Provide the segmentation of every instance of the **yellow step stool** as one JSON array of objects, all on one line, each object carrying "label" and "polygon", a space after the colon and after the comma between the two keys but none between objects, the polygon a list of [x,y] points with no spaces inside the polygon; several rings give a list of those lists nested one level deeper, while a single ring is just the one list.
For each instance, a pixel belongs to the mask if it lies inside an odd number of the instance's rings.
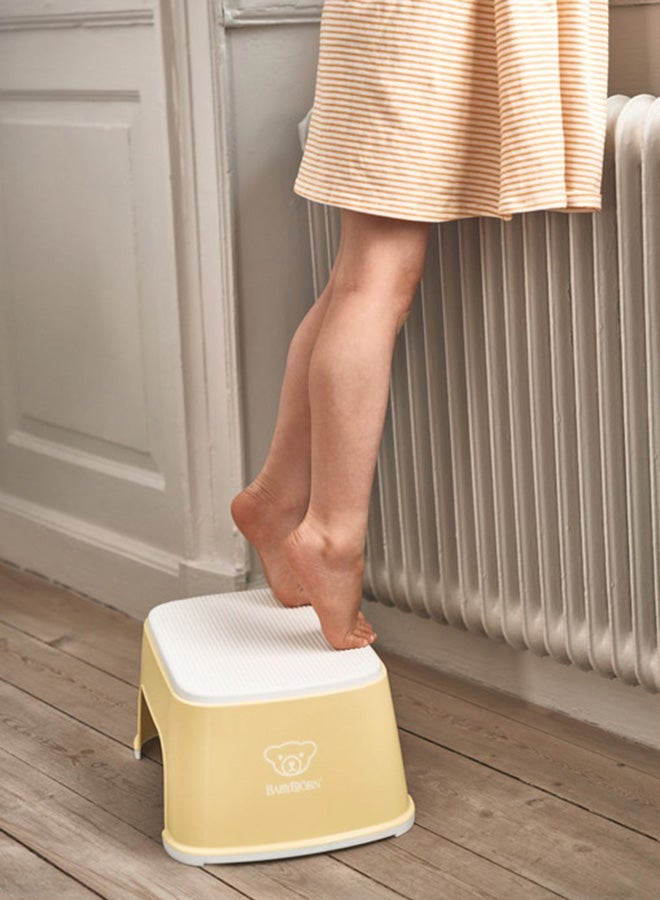
[{"label": "yellow step stool", "polygon": [[164,770],[164,812],[163,847],[173,858],[192,865],[251,861],[328,851],[405,833],[414,823],[414,804],[408,793],[386,667],[372,648],[336,651],[326,642],[312,606],[284,608],[267,587],[174,600],[153,607],[144,621],[135,754],[140,759],[142,744],[159,734]]}]

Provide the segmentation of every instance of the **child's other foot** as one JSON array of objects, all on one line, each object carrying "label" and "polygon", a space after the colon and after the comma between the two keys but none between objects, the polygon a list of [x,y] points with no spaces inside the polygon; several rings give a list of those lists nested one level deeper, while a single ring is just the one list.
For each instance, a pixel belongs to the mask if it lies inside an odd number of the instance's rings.
[{"label": "child's other foot", "polygon": [[282,545],[285,538],[301,522],[301,514],[284,508],[269,492],[267,488],[256,479],[236,496],[231,503],[231,514],[234,522],[244,536],[255,548],[259,556],[266,580],[276,597],[283,605],[291,607],[309,604],[309,600],[305,598],[302,588],[282,553]]},{"label": "child's other foot", "polygon": [[318,615],[323,633],[330,644],[336,649],[351,649],[365,647],[374,642],[376,637],[372,627],[360,610],[364,568],[364,554],[340,548],[332,543],[327,536],[312,526],[307,519],[303,519],[282,544],[283,555],[306,596]]}]

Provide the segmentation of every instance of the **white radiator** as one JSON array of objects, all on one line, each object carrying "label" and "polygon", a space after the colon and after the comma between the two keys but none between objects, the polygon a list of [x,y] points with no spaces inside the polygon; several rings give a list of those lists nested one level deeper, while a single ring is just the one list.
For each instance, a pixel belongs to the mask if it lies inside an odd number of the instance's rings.
[{"label": "white radiator", "polygon": [[[483,217],[438,224],[432,232],[423,282],[395,348],[389,405],[377,465],[369,516],[365,596],[545,656],[660,692],[660,98],[645,95],[609,97],[602,212],[595,214],[538,211],[515,216],[509,223]],[[316,295],[324,288],[339,240],[339,210],[308,201]]]}]

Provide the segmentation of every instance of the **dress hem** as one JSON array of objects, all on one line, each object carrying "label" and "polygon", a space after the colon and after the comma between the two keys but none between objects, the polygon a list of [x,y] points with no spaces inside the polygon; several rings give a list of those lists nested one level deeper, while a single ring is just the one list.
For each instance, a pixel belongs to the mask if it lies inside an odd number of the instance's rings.
[{"label": "dress hem", "polygon": [[498,211],[491,209],[472,210],[468,209],[441,212],[430,216],[424,216],[420,214],[380,207],[376,204],[370,205],[353,201],[349,199],[345,200],[326,194],[321,194],[294,184],[293,192],[305,199],[321,204],[384,217],[423,222],[438,223],[477,217],[494,218],[510,222],[514,215],[545,210],[550,212],[577,213],[594,213],[602,211],[602,194],[580,195],[567,202],[567,195],[556,196],[517,207],[508,211]]}]

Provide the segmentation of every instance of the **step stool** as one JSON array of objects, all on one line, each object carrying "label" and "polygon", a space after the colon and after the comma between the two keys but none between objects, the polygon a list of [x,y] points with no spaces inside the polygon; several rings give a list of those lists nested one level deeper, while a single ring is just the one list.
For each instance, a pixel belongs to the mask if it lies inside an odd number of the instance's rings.
[{"label": "step stool", "polygon": [[338,651],[326,641],[312,606],[285,608],[267,587],[167,601],[151,609],[143,625],[135,755],[139,760],[143,743],[159,734],[164,772],[164,828],[161,835],[164,848],[175,860],[194,865],[251,861],[323,852],[402,834],[414,823],[414,804],[408,792],[386,668],[372,647]]}]

